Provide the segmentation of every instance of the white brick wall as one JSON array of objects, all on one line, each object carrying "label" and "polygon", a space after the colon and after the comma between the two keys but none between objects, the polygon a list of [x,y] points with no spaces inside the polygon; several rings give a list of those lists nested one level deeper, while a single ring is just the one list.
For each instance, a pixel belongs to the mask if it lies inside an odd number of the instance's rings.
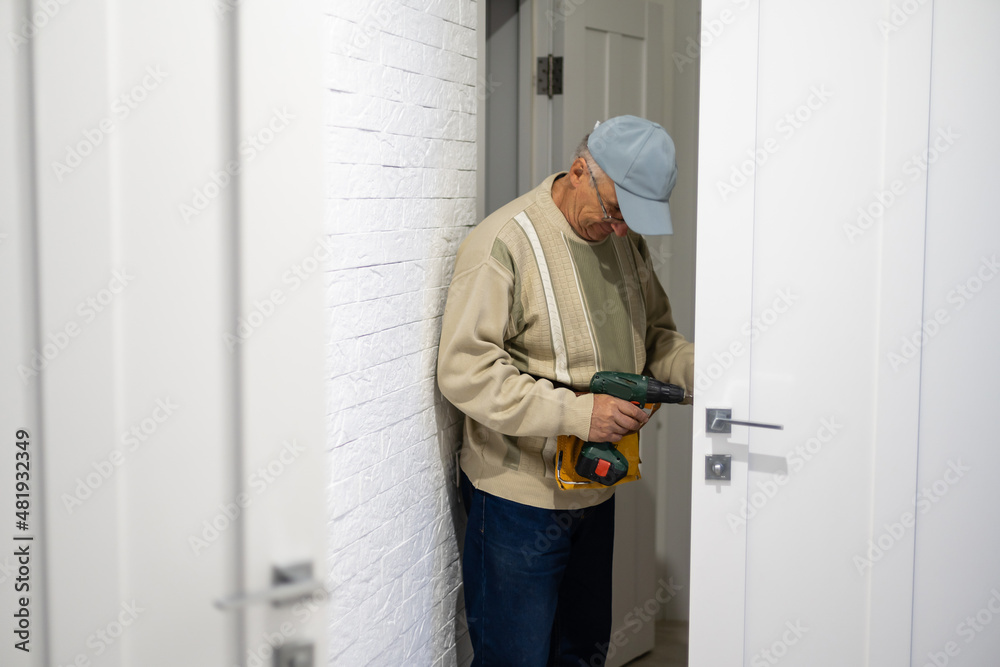
[{"label": "white brick wall", "polygon": [[339,251],[329,267],[327,300],[332,324],[328,353],[331,488],[328,495],[331,512],[329,570],[333,590],[330,613],[331,665],[454,665],[468,663],[467,649],[458,650],[463,634],[455,518],[463,512],[456,504],[453,456],[460,437],[460,417],[438,394],[434,375],[441,316],[455,252],[475,218],[476,3],[469,0],[329,0],[325,5],[326,45],[328,218],[325,231]]}]

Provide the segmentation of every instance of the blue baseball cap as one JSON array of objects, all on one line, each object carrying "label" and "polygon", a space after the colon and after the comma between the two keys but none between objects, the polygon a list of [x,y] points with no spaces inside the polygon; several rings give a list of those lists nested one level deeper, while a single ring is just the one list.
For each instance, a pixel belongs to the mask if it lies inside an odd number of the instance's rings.
[{"label": "blue baseball cap", "polygon": [[676,182],[677,174],[674,142],[661,125],[629,114],[599,122],[588,138],[588,148],[595,161],[614,183],[619,207],[630,229],[644,235],[672,234],[672,224],[668,201]]}]

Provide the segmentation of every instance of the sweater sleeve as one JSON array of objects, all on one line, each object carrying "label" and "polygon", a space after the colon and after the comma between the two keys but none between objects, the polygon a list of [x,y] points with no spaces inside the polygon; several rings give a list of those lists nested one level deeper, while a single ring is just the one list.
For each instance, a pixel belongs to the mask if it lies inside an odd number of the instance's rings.
[{"label": "sweater sleeve", "polygon": [[437,368],[438,384],[442,394],[462,412],[491,429],[510,436],[541,436],[574,435],[584,439],[588,438],[593,407],[593,395],[578,396],[567,388],[557,388],[549,381],[520,373],[504,347],[506,329],[513,303],[513,280],[509,273],[489,256],[484,261],[463,271],[460,260],[449,290],[443,318]]},{"label": "sweater sleeve", "polygon": [[643,243],[639,248],[648,272],[648,280],[645,292],[647,323],[645,342],[647,353],[647,367],[650,374],[658,380],[681,386],[688,393],[693,393],[694,385],[694,345],[686,340],[677,330],[668,298],[652,268],[647,246]]}]

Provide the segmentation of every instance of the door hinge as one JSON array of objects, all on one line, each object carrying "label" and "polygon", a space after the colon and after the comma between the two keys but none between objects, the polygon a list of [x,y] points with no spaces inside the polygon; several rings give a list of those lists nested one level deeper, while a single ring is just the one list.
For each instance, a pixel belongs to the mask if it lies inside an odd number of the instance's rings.
[{"label": "door hinge", "polygon": [[550,99],[555,95],[563,93],[563,57],[556,57],[551,54],[537,58],[536,87],[537,94],[547,94]]}]

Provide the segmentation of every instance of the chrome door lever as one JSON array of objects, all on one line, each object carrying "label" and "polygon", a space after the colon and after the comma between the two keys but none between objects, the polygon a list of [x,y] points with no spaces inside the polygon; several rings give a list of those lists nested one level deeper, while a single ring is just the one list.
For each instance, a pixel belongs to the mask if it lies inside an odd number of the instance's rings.
[{"label": "chrome door lever", "polygon": [[252,604],[267,602],[274,606],[278,606],[296,601],[324,588],[323,583],[313,578],[311,561],[282,567],[274,566],[272,578],[274,585],[270,588],[252,593],[236,594],[215,600],[214,606],[222,610],[229,610],[246,607]]},{"label": "chrome door lever", "polygon": [[732,409],[725,409],[710,408],[706,410],[706,433],[731,433],[731,425],[735,424],[744,426],[783,430],[783,425],[771,424],[737,420],[732,419]]}]

